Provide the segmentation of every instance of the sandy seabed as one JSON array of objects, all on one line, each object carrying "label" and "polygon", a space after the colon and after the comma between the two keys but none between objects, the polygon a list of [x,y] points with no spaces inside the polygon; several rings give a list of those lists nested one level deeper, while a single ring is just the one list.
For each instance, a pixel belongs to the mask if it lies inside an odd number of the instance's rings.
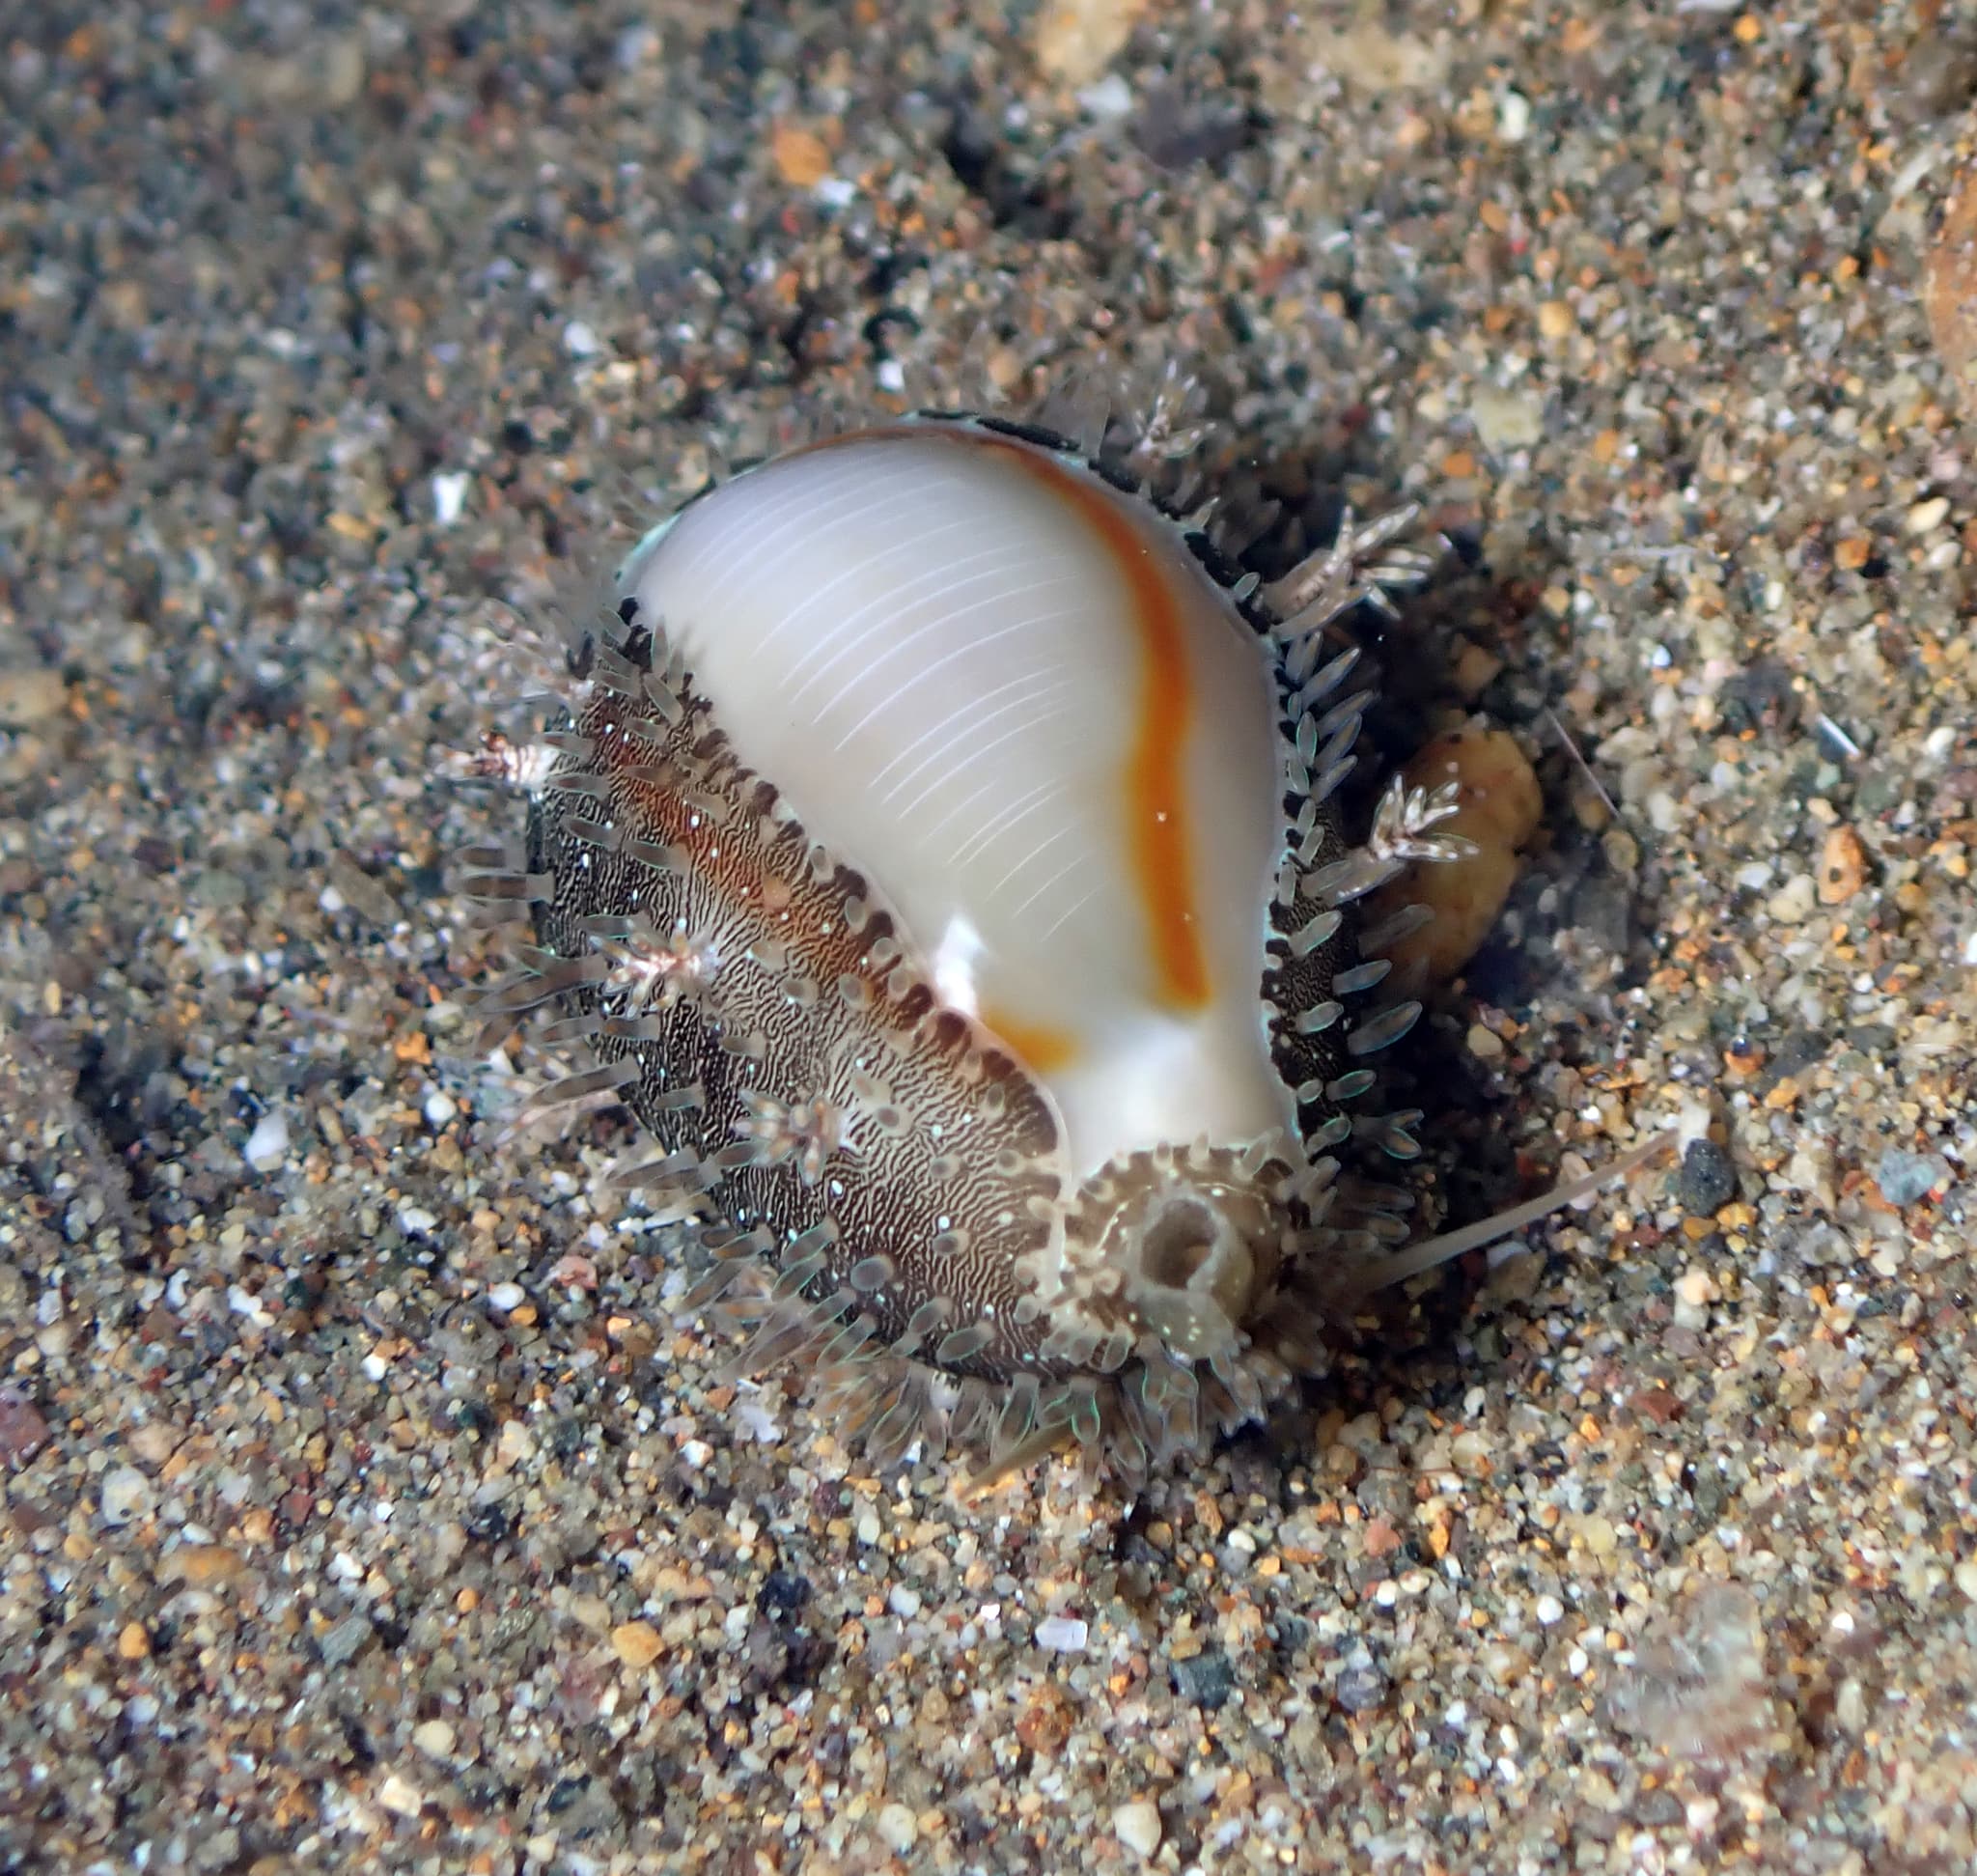
[{"label": "sandy seabed", "polygon": [[[1977,1855],[1977,1360],[1970,1319],[1977,829],[1977,422],[1966,414],[1977,26],[1941,3],[1643,4],[740,6],[703,0],[10,5],[0,24],[0,1864],[20,1871],[1963,1871]],[[630,1142],[609,1111],[555,1138],[504,1136],[531,1064],[483,1056],[464,1004],[498,947],[461,921],[449,856],[515,830],[515,804],[435,780],[443,753],[515,723],[509,625],[580,590],[621,509],[664,513],[716,463],[849,414],[962,397],[968,348],[1018,398],[1100,354],[1141,372],[1181,357],[1284,518],[1266,555],[1323,541],[1331,504],[1420,498],[1455,551],[1385,641],[1394,744],[1474,713],[1518,735],[1545,786],[1545,830],[1497,935],[1406,1049],[1430,1108],[1432,1208],[1470,1217],[1675,1114],[1707,1132],[1681,1161],[1531,1236],[1528,1253],[1457,1268],[1327,1381],[1134,1498],[1054,1464],[965,1504],[945,1453],[871,1472],[784,1381],[720,1386],[726,1331],[677,1313],[678,1259],[599,1180]]]}]

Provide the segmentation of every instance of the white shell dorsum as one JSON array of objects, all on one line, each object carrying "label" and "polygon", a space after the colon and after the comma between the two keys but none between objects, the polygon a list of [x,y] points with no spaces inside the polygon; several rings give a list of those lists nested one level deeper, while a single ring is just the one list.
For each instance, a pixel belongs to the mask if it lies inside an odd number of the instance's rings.
[{"label": "white shell dorsum", "polygon": [[773,462],[690,508],[634,557],[624,583],[640,619],[661,629],[741,764],[769,780],[814,840],[859,870],[949,1005],[974,1017],[1036,1075],[1063,1118],[1067,1171],[1078,1181],[1137,1147],[1200,1139],[1239,1146],[1295,1122],[1289,1095],[1271,1066],[1260,997],[1270,893],[1287,846],[1276,701],[1256,635],[1159,516],[1072,461],[975,427],[924,425],[839,439]]}]

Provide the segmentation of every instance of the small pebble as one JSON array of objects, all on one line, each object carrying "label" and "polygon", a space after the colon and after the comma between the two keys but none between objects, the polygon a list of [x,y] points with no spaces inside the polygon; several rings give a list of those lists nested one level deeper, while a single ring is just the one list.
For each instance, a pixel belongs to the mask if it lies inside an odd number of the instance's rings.
[{"label": "small pebble", "polygon": [[471,478],[466,472],[436,473],[432,479],[431,487],[435,523],[440,527],[449,527],[459,520],[463,511]]},{"label": "small pebble", "polygon": [[163,1570],[169,1578],[196,1587],[207,1587],[235,1580],[246,1566],[239,1553],[225,1545],[214,1543],[195,1543],[181,1546],[170,1553],[164,1561]]},{"label": "small pebble", "polygon": [[1333,1690],[1333,1699],[1343,1711],[1355,1715],[1369,1712],[1379,1706],[1387,1695],[1389,1685],[1387,1676],[1368,1661],[1349,1666],[1340,1674]]},{"label": "small pebble", "polygon": [[1116,120],[1126,118],[1132,109],[1134,100],[1130,86],[1122,73],[1109,72],[1078,93],[1078,104],[1093,117],[1104,120]]},{"label": "small pebble", "polygon": [[893,1802],[881,1806],[876,1821],[879,1836],[895,1854],[904,1856],[913,1848],[919,1835],[918,1823],[913,1811],[904,1804]]},{"label": "small pebble", "polygon": [[1822,905],[1832,906],[1842,904],[1853,897],[1865,883],[1867,855],[1858,834],[1851,827],[1840,825],[1829,831],[1824,843],[1818,878],[1818,896]]},{"label": "small pebble", "polygon": [[1706,1306],[1723,1295],[1716,1285],[1716,1279],[1706,1271],[1691,1268],[1675,1280],[1675,1296],[1698,1318]]},{"label": "small pebble", "polygon": [[1054,1614],[1037,1624],[1035,1635],[1038,1645],[1057,1652],[1081,1653],[1086,1648],[1088,1638],[1088,1624],[1082,1619]]},{"label": "small pebble", "polygon": [[1640,858],[1639,843],[1626,827],[1615,826],[1605,828],[1601,839],[1601,851],[1615,873],[1625,878],[1631,878],[1638,869]]},{"label": "small pebble", "polygon": [[1919,1202],[1939,1185],[1948,1185],[1951,1169],[1940,1156],[1927,1156],[1891,1148],[1881,1154],[1876,1169],[1876,1183],[1883,1197],[1892,1205],[1903,1207]]},{"label": "small pebble", "polygon": [[1234,1669],[1227,1656],[1219,1649],[1211,1648],[1188,1659],[1173,1663],[1172,1669],[1177,1693],[1184,1699],[1210,1711],[1217,1710],[1227,1702],[1235,1684]]},{"label": "small pebble", "polygon": [[368,1617],[359,1614],[349,1616],[335,1624],[322,1635],[318,1645],[323,1664],[332,1668],[344,1666],[363,1653],[376,1640],[376,1633]]},{"label": "small pebble", "polygon": [[1136,18],[1145,9],[1148,0],[1050,0],[1035,16],[1033,47],[1038,70],[1051,82],[1079,86],[1092,83],[1127,42]]},{"label": "small pebble", "polygon": [[1706,1137],[1691,1140],[1684,1152],[1680,1177],[1680,1200],[1692,1217],[1712,1217],[1737,1195],[1738,1182],[1734,1165],[1725,1149]]},{"label": "small pebble", "polygon": [[127,1437],[130,1449],[148,1466],[154,1468],[164,1465],[178,1448],[183,1436],[179,1430],[165,1420],[151,1419],[133,1428]]},{"label": "small pebble", "polygon": [[407,1818],[416,1818],[423,1808],[425,1800],[419,1789],[400,1774],[392,1773],[383,1779],[377,1790],[377,1800],[382,1806],[396,1815]]},{"label": "small pebble", "polygon": [[139,1661],[147,1658],[152,1650],[152,1641],[148,1631],[141,1622],[131,1621],[121,1630],[117,1642],[117,1653],[125,1661]]},{"label": "small pebble", "polygon": [[47,1422],[37,1407],[16,1388],[8,1385],[0,1385],[0,1459],[12,1464],[22,1464],[42,1446],[50,1433]]},{"label": "small pebble", "polygon": [[260,1117],[246,1141],[243,1153],[248,1164],[259,1172],[273,1172],[286,1162],[290,1143],[290,1133],[286,1117],[278,1110],[270,1110]]},{"label": "small pebble", "polygon": [[487,1301],[491,1306],[505,1313],[510,1313],[521,1306],[527,1296],[521,1285],[512,1281],[504,1281],[492,1285],[487,1292]]},{"label": "small pebble", "polygon": [[1142,1798],[1117,1806],[1112,1815],[1113,1830],[1122,1844],[1144,1860],[1151,1860],[1159,1848],[1162,1837],[1162,1823],[1156,1804]]},{"label": "small pebble", "polygon": [[812,188],[829,173],[830,159],[828,148],[815,133],[799,126],[785,124],[777,126],[770,139],[771,154],[779,176],[786,184],[795,188]]},{"label": "small pebble", "polygon": [[1534,447],[1544,436],[1544,405],[1538,396],[1486,385],[1478,387],[1471,398],[1470,412],[1479,439],[1494,455]]},{"label": "small pebble", "polygon": [[1472,703],[1500,676],[1505,666],[1501,658],[1469,641],[1460,641],[1450,674],[1451,682],[1459,694]]},{"label": "small pebble", "polygon": [[1796,875],[1766,902],[1766,911],[1780,924],[1794,925],[1804,922],[1815,910],[1817,896],[1815,882],[1810,875]]},{"label": "small pebble", "polygon": [[0,728],[24,729],[49,720],[63,709],[68,690],[59,670],[45,667],[0,668]]},{"label": "small pebble", "polygon": [[1345,30],[1314,36],[1313,50],[1322,63],[1352,86],[1370,95],[1429,90],[1444,81],[1452,59],[1447,35],[1411,34],[1390,30],[1376,17],[1360,19]]},{"label": "small pebble", "polygon": [[652,1623],[641,1619],[627,1622],[613,1629],[610,1639],[613,1649],[621,1663],[635,1669],[651,1666],[662,1651],[661,1638]]},{"label": "small pebble", "polygon": [[443,1759],[451,1756],[457,1742],[456,1728],[444,1719],[434,1719],[423,1722],[414,1728],[411,1736],[413,1745],[426,1755],[437,1759]]},{"label": "small pebble", "polygon": [[126,1465],[114,1468],[104,1474],[100,1490],[101,1514],[105,1522],[114,1526],[121,1526],[149,1514],[153,1502],[153,1494],[150,1479],[136,1468]]}]

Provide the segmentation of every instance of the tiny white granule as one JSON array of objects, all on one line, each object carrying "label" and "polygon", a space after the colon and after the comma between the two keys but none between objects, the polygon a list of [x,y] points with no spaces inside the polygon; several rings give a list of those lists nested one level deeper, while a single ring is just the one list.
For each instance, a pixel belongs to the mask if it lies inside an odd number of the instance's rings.
[{"label": "tiny white granule", "polygon": [[1055,1614],[1037,1624],[1034,1638],[1040,1646],[1056,1652],[1080,1653],[1086,1649],[1089,1632],[1088,1624],[1082,1619]]},{"label": "tiny white granule", "polygon": [[244,1157],[254,1171],[270,1172],[280,1167],[286,1160],[290,1142],[289,1127],[285,1118],[279,1111],[268,1111],[258,1120],[245,1144]]},{"label": "tiny white granule", "polygon": [[431,485],[435,524],[441,527],[449,527],[458,521],[463,511],[465,499],[470,484],[470,478],[466,471],[433,474]]},{"label": "tiny white granule", "polygon": [[1128,116],[1133,108],[1133,96],[1129,84],[1122,74],[1113,71],[1077,93],[1077,102],[1090,116],[1100,119],[1119,119]]}]

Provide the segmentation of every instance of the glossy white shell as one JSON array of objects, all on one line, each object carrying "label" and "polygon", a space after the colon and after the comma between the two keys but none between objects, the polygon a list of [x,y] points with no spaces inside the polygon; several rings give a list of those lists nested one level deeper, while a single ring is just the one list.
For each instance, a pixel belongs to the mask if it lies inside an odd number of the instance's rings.
[{"label": "glossy white shell", "polygon": [[1295,1107],[1270,1060],[1260,994],[1271,889],[1287,850],[1282,751],[1268,664],[1256,634],[1157,514],[1074,462],[976,429],[921,425],[812,446],[749,473],[650,535],[627,562],[623,589],[667,639],[743,764],[772,781],[812,836],[861,870],[897,917],[947,1002],[977,1017],[1030,1065],[1061,1113],[1072,1185],[1131,1150],[1200,1141],[1236,1148],[1295,1126]]}]

